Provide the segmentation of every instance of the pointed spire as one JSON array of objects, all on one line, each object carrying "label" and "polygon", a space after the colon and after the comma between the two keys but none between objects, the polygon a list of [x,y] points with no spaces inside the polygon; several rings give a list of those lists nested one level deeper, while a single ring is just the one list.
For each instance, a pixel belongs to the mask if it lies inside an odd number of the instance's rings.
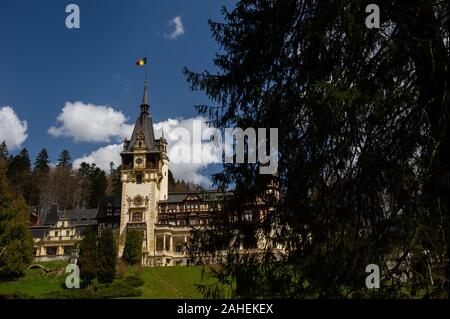
[{"label": "pointed spire", "polygon": [[141,106],[141,115],[144,114],[148,115],[149,114],[148,109],[149,108],[148,101],[147,83],[147,80],[145,80],[144,85],[144,91]]},{"label": "pointed spire", "polygon": [[144,87],[144,92],[141,107],[140,105],[141,111],[139,116],[136,120],[132,135],[129,141],[124,141],[124,152],[133,152],[134,147],[139,144],[143,136],[145,146],[150,150],[155,150],[155,140],[153,127],[152,118],[149,111],[148,99],[147,94],[147,83],[145,80]]},{"label": "pointed spire", "polygon": [[144,85],[144,92],[142,102],[141,104],[144,105],[148,105],[148,100],[147,85],[147,80],[145,80]]}]

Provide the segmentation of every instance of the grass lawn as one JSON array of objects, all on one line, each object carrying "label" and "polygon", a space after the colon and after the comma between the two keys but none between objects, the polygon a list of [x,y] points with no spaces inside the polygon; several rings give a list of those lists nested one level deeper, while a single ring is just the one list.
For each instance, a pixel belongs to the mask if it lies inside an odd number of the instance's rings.
[{"label": "grass lawn", "polygon": [[197,266],[172,266],[170,267],[164,267],[144,268],[141,277],[145,282],[144,286],[139,287],[143,293],[139,298],[202,298],[200,292],[196,289],[195,284],[199,284],[201,281],[201,267]]},{"label": "grass lawn", "polygon": [[[196,289],[195,284],[201,283],[201,266],[173,266],[168,267],[142,268],[140,276],[146,283],[142,286],[138,288],[143,292],[138,298],[202,298],[200,292]],[[67,262],[42,262],[41,265],[45,267],[45,270],[40,268],[27,270],[25,276],[13,281],[0,281],[0,296],[12,296],[26,298],[45,298],[47,294],[51,293],[55,294],[67,292],[65,285],[65,279],[67,275],[63,272]],[[133,270],[129,269],[129,273],[132,274]],[[70,292],[76,293],[75,290]]]}]

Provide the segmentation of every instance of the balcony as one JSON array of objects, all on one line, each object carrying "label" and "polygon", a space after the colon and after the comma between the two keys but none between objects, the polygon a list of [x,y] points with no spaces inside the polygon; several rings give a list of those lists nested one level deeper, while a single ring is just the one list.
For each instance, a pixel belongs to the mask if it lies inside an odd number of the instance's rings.
[{"label": "balcony", "polygon": [[70,254],[62,254],[58,255],[49,255],[35,256],[34,259],[35,262],[51,261],[58,260],[66,260],[70,259]]},{"label": "balcony", "polygon": [[[121,166],[121,170],[131,170],[135,169],[134,165],[132,163],[130,164],[122,164]],[[158,168],[158,164],[155,164],[147,163],[144,168],[140,168],[142,169],[146,168],[144,169],[157,170]],[[138,169],[137,167],[136,169]]]},{"label": "balcony", "polygon": [[127,228],[130,229],[146,229],[146,223],[141,221],[138,222],[134,221],[135,222],[130,222],[127,224]]}]

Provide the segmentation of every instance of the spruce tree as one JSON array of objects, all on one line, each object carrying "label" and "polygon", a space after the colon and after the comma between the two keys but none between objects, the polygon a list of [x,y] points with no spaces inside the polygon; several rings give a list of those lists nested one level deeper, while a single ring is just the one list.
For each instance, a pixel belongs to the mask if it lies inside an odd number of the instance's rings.
[{"label": "spruce tree", "polygon": [[58,167],[71,168],[72,166],[70,154],[68,150],[63,150],[60,154],[58,158]]},{"label": "spruce tree", "polygon": [[125,245],[124,247],[123,258],[127,264],[131,265],[140,264],[142,259],[142,243],[143,237],[142,232],[134,229],[132,229],[127,232]]},{"label": "spruce tree", "polygon": [[17,196],[23,196],[28,204],[33,190],[31,176],[31,163],[27,149],[23,148],[17,155],[12,157],[9,161],[7,175],[11,185],[13,193]]},{"label": "spruce tree", "polygon": [[93,163],[89,178],[90,184],[89,202],[88,203],[90,208],[97,208],[100,201],[105,197],[108,183],[106,175],[104,171],[97,167]]},{"label": "spruce tree", "polygon": [[36,157],[32,174],[30,201],[30,205],[38,205],[42,204],[44,198],[48,198],[49,186],[49,175],[50,173],[49,158],[47,150],[43,148]]},{"label": "spruce tree", "polygon": [[94,279],[96,278],[97,272],[98,253],[97,246],[97,237],[95,229],[92,227],[88,227],[85,231],[84,236],[80,244],[79,256],[78,261],[78,265],[80,269],[80,277],[83,281],[84,287],[89,287]]},{"label": "spruce tree", "polygon": [[[278,128],[278,180],[281,197],[266,196],[266,187],[272,177],[259,173],[260,163],[224,164],[222,172],[214,175],[214,182],[221,189],[235,188],[233,194],[224,204],[224,212],[214,216],[213,227],[201,234],[198,249],[192,255],[214,253],[215,244],[227,242],[246,227],[240,222],[228,223],[229,215],[247,209],[246,205],[262,198],[273,210],[255,224],[249,235],[261,233],[288,248],[285,255],[278,256],[270,246],[264,250],[265,263],[259,266],[250,254],[239,257],[247,262],[242,266],[234,257],[239,246],[233,246],[217,277],[225,284],[232,281],[234,297],[267,297],[278,296],[301,297],[343,297],[365,288],[365,267],[369,264],[379,264],[386,285],[391,284],[391,289],[379,291],[395,295],[402,285],[412,285],[412,281],[402,282],[413,271],[416,282],[425,287],[432,285],[436,295],[448,288],[448,209],[449,175],[448,171],[449,119],[448,63],[449,3],[427,0],[395,1],[377,1],[381,14],[381,29],[369,29],[365,23],[367,2],[358,0],[281,1],[241,0],[232,11],[223,8],[224,22],[209,22],[213,37],[222,49],[213,59],[219,71],[198,73],[185,69],[185,73],[194,90],[203,90],[214,104],[196,107],[216,128]],[[273,233],[269,225],[281,225],[280,231]]]},{"label": "spruce tree", "polygon": [[112,174],[112,195],[120,197],[122,192],[121,172],[121,168],[119,165],[117,168],[113,169]]},{"label": "spruce tree", "polygon": [[85,162],[81,162],[79,169],[78,167],[77,173],[80,183],[80,199],[81,203],[80,203],[82,207],[89,207],[89,199],[91,188],[91,183],[90,179],[91,171],[91,165]]},{"label": "spruce tree", "polygon": [[35,166],[35,170],[43,174],[48,174],[49,170],[50,170],[49,163],[49,156],[47,151],[44,147],[39,153],[36,158],[34,165]]},{"label": "spruce tree", "polygon": [[115,277],[116,270],[117,252],[115,240],[111,229],[106,229],[108,230],[103,231],[99,239],[98,248],[98,260],[97,277],[99,282],[103,283],[112,282]]},{"label": "spruce tree", "polygon": [[8,148],[5,140],[4,139],[0,145],[0,161],[5,161],[3,162],[7,163],[9,156]]}]

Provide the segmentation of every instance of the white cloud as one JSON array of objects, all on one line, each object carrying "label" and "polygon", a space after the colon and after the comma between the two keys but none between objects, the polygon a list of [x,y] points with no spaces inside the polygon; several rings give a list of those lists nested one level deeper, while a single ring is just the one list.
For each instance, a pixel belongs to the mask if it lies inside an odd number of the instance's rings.
[{"label": "white cloud", "polygon": [[171,32],[167,34],[168,33],[164,33],[164,35],[167,39],[174,40],[176,39],[185,33],[184,25],[180,16],[176,16],[168,21],[168,26],[173,27],[174,27],[174,30]]},{"label": "white cloud", "polygon": [[83,156],[74,160],[73,167],[78,168],[83,161],[90,164],[94,163],[100,168],[109,173],[110,163],[113,162],[116,167],[120,165],[121,161],[120,153],[122,150],[122,144],[114,144],[99,148],[88,155]]},{"label": "white cloud", "polygon": [[28,135],[27,134],[27,121],[21,121],[11,106],[4,106],[0,108],[0,143],[4,140],[10,150],[18,149],[26,139]]},{"label": "white cloud", "polygon": [[123,113],[107,106],[99,106],[88,103],[78,102],[66,102],[62,112],[58,115],[57,120],[61,126],[57,127],[50,127],[48,131],[49,134],[56,137],[64,136],[73,138],[77,142],[109,142],[113,139],[117,141],[131,134],[133,126],[126,123],[128,120]]},{"label": "white cloud", "polygon": [[[207,176],[202,175],[200,171],[212,163],[217,162],[217,157],[212,154],[212,144],[209,140],[203,141],[195,141],[191,138],[189,141],[180,139],[173,131],[178,128],[183,128],[189,131],[192,137],[193,121],[200,121],[202,124],[202,131],[208,128],[204,123],[207,119],[200,117],[171,119],[154,124],[155,137],[160,138],[164,130],[164,136],[168,143],[168,153],[171,154],[173,146],[189,151],[192,157],[193,150],[195,146],[202,148],[202,161],[199,163],[175,163],[172,161],[169,162],[169,168],[173,173],[176,179],[193,182],[205,186],[211,186],[211,181]],[[74,160],[74,167],[79,167],[81,162],[95,163],[99,167],[108,171],[110,162],[113,162],[116,166],[120,165],[121,159],[119,154],[122,150],[122,144],[112,144],[101,148]],[[130,138],[131,133],[126,137]]]},{"label": "white cloud", "polygon": [[[201,148],[202,152],[202,161],[199,163],[176,163],[173,161],[169,162],[169,168],[173,173],[175,178],[193,182],[205,186],[209,186],[211,183],[210,179],[206,176],[201,174],[200,171],[213,163],[217,162],[216,156],[211,155],[212,142],[206,141],[194,141],[192,137],[193,125],[193,121],[200,121],[202,124],[202,132],[208,128],[205,123],[206,119],[200,116],[192,118],[184,119],[183,118],[171,119],[154,124],[155,135],[157,138],[161,137],[163,130],[164,132],[164,136],[168,143],[169,161],[170,159],[170,155],[174,150],[174,146],[181,152],[190,153],[192,159],[194,148]],[[174,129],[183,128],[189,131],[191,138],[189,141],[181,139],[174,131]]]}]

